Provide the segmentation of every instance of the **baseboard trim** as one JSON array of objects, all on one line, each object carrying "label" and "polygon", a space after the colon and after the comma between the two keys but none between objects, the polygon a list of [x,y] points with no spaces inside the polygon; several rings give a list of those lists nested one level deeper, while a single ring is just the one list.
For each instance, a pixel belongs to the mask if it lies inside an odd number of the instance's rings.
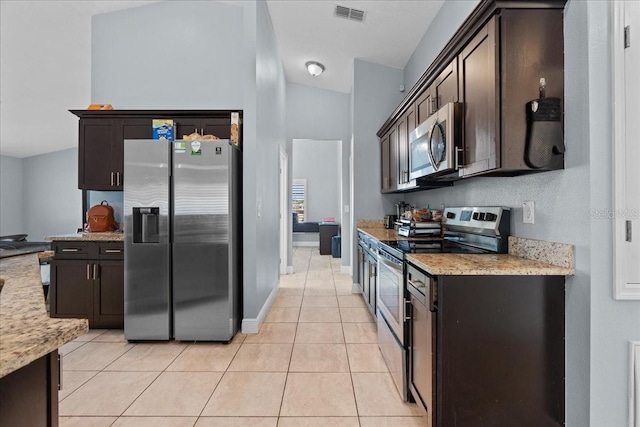
[{"label": "baseboard trim", "polygon": [[352,275],[352,266],[350,265],[346,266],[341,266],[340,271],[343,274],[347,274]]},{"label": "baseboard trim", "polygon": [[242,321],[241,328],[243,334],[254,334],[258,333],[260,324],[263,323],[278,293],[279,285],[277,285],[272,291],[266,301],[259,313],[257,318],[244,318]]}]

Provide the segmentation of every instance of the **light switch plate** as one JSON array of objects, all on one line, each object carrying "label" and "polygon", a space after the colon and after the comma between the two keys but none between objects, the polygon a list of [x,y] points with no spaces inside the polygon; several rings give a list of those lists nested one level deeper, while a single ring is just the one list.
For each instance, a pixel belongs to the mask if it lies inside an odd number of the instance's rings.
[{"label": "light switch plate", "polygon": [[528,201],[523,203],[523,223],[532,224],[534,224],[534,202],[532,201]]}]

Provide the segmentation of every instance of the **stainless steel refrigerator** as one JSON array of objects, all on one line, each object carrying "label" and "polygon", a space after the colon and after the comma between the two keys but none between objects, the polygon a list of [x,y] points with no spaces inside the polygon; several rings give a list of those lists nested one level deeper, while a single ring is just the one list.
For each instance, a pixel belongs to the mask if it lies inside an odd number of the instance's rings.
[{"label": "stainless steel refrigerator", "polygon": [[164,140],[124,140],[125,299],[125,339],[130,340],[182,340],[229,341],[238,330],[241,316],[242,250],[242,200],[242,152],[228,140],[170,141]]}]

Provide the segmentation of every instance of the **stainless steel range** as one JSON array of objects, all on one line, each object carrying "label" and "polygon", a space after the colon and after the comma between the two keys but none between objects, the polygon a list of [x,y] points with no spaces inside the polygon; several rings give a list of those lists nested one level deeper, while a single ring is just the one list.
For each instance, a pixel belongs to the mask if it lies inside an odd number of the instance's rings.
[{"label": "stainless steel range", "polygon": [[[378,344],[396,385],[403,399],[410,400],[409,374],[410,358],[408,352],[410,345],[409,322],[410,318],[410,290],[406,287],[416,283],[407,280],[407,268],[404,262],[405,254],[412,253],[506,253],[508,249],[508,239],[510,227],[510,209],[499,207],[451,207],[444,210],[442,222],[443,238],[381,241],[378,246],[377,318],[378,330]],[[421,289],[416,292],[425,291]]]}]

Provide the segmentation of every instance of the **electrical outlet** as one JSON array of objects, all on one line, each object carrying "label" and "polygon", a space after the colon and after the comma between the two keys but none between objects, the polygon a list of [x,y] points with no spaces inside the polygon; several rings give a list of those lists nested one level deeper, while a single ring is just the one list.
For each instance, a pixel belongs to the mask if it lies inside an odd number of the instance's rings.
[{"label": "electrical outlet", "polygon": [[534,202],[532,201],[528,201],[523,203],[523,223],[532,224],[534,224]]}]

